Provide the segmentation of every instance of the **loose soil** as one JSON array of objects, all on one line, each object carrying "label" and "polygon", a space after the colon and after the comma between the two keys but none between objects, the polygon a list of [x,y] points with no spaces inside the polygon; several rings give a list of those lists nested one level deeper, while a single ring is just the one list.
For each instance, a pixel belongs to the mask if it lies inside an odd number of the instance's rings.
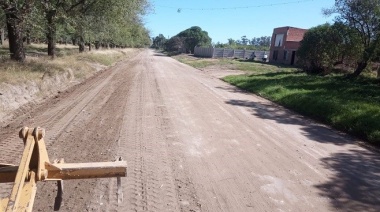
[{"label": "loose soil", "polygon": [[[219,80],[217,70],[202,71],[180,63],[169,57],[145,50],[131,59],[120,63],[114,67],[100,72],[95,76],[41,103],[29,106],[18,112],[18,116],[4,125],[0,132],[0,163],[18,163],[23,147],[17,132],[23,126],[40,126],[45,128],[48,152],[51,159],[63,158],[68,162],[112,161],[119,155],[128,161],[128,176],[121,182],[125,200],[118,206],[116,194],[116,179],[98,179],[65,181],[64,204],[60,211],[255,211],[380,211],[380,157],[378,153],[360,146],[360,141],[320,125],[257,96],[246,93]],[[54,182],[38,183],[37,197],[34,206],[34,211],[52,211],[57,187]],[[0,197],[8,195],[12,184],[1,184]]]}]

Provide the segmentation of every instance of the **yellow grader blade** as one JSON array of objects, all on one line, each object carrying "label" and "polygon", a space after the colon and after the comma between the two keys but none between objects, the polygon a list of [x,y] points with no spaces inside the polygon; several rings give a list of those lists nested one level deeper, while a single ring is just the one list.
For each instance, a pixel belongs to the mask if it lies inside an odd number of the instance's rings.
[{"label": "yellow grader blade", "polygon": [[45,134],[45,130],[41,128],[30,129],[25,126],[20,132],[20,136],[23,140],[25,148],[19,166],[7,164],[0,164],[0,183],[5,183],[14,182],[11,194],[9,197],[0,200],[0,212],[23,211],[32,211],[34,201],[37,189],[37,181],[58,181],[58,192],[54,209],[59,210],[62,200],[63,188],[63,180],[98,178],[106,178],[117,177],[118,194],[118,202],[122,201],[121,184],[121,177],[125,177],[127,173],[127,162],[120,159],[114,162],[80,163],[64,163],[64,159],[50,163],[43,138]]}]

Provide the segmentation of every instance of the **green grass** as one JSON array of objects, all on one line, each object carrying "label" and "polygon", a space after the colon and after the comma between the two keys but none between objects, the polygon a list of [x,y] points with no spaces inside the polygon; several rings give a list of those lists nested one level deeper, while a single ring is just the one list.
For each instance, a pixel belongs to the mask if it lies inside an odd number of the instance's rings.
[{"label": "green grass", "polygon": [[339,75],[325,76],[312,76],[297,72],[277,72],[253,75],[228,76],[224,78],[225,81],[245,90],[255,93],[280,104],[288,108],[315,119],[356,136],[366,139],[373,143],[380,144],[380,86],[375,80],[363,79],[350,80]]},{"label": "green grass", "polygon": [[192,66],[199,69],[205,68],[207,67],[216,65],[219,62],[220,64],[220,61],[219,61],[212,59],[203,59],[199,58],[191,57],[184,55],[178,55],[172,57],[174,58],[181,62]]},{"label": "green grass", "polygon": [[267,63],[258,62],[256,61],[254,62],[246,60],[234,59],[221,59],[203,58],[199,58],[186,55],[182,54],[183,55],[179,55],[172,57],[181,62],[189,65],[196,68],[201,69],[215,67],[222,69],[226,69],[237,70],[245,71],[257,74],[263,73],[267,73],[269,71],[275,72],[284,71],[286,72],[298,70],[296,68],[287,66],[278,66],[270,65]]}]

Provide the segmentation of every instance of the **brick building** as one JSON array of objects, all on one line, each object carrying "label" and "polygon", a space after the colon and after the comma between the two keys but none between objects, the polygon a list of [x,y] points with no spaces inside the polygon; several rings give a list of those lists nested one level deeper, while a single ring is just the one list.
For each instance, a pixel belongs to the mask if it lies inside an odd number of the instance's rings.
[{"label": "brick building", "polygon": [[275,63],[279,63],[293,65],[295,64],[297,60],[296,56],[296,52],[300,45],[300,41],[302,40],[304,35],[307,30],[305,29],[298,28],[286,26],[287,27],[283,27],[275,28],[273,31],[270,50],[269,61]]}]

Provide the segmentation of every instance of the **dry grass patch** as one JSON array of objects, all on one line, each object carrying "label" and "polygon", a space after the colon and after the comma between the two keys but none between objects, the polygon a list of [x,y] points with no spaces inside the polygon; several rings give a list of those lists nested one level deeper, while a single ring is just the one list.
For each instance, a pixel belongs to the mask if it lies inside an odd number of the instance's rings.
[{"label": "dry grass patch", "polygon": [[285,66],[283,65],[277,66],[262,62],[258,61],[253,61],[240,59],[224,58],[200,58],[183,54],[172,57],[176,59],[176,60],[189,65],[195,68],[202,69],[208,69],[231,70],[235,70],[246,71],[250,74],[259,74],[266,73],[269,71],[276,72],[291,71],[295,71],[298,69],[290,66]]},{"label": "dry grass patch", "polygon": [[[42,80],[46,77],[51,77],[68,71],[72,73],[75,78],[82,78],[86,77],[102,68],[113,65],[116,62],[133,55],[137,50],[132,49],[130,50],[100,50],[75,54],[67,53],[67,56],[59,56],[53,59],[47,56],[43,55],[46,45],[34,44],[33,46],[33,50],[37,56],[28,56],[24,63],[15,62],[8,59],[3,58],[0,64],[0,83],[4,83],[17,84],[28,81],[37,81]],[[74,46],[58,45],[58,51],[62,52],[65,50],[60,46],[63,46],[71,51],[79,51]]]},{"label": "dry grass patch", "polygon": [[109,66],[120,60],[122,57],[123,59],[124,54],[122,51],[114,50],[96,50],[98,51],[93,51],[79,54],[78,57],[78,59],[86,61],[91,62],[99,63],[103,65]]}]

